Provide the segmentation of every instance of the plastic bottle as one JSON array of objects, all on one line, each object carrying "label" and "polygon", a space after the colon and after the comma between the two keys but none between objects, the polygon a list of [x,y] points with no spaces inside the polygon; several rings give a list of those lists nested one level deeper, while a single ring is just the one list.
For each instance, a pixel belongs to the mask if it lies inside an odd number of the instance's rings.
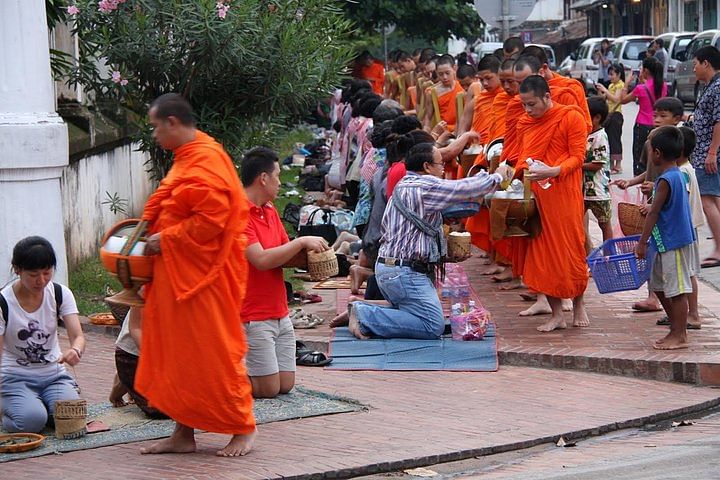
[{"label": "plastic bottle", "polygon": [[470,300],[468,303],[468,312],[471,312],[475,310],[476,308],[476,304],[474,300]]},{"label": "plastic bottle", "polygon": [[[529,167],[529,172],[537,171],[538,167],[547,166],[545,163],[539,160],[533,160],[532,158],[528,158],[526,161]],[[549,179],[545,179],[543,180],[538,180],[536,183],[543,189],[549,189],[552,185]]]}]

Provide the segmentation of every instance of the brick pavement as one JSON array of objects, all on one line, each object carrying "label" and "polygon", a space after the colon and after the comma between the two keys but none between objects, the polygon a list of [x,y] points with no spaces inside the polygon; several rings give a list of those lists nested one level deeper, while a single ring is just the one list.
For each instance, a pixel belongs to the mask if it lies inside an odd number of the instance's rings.
[{"label": "brick pavement", "polygon": [[[610,374],[707,385],[720,385],[720,321],[716,315],[720,310],[720,298],[714,285],[703,278],[700,282],[699,299],[703,326],[700,331],[689,331],[690,349],[671,352],[656,351],[652,347],[653,341],[665,335],[666,329],[654,324],[664,313],[634,313],[629,306],[646,295],[646,287],[636,291],[600,295],[591,279],[585,296],[591,327],[580,329],[573,328],[542,334],[534,329],[546,320],[547,316],[519,317],[517,313],[531,305],[520,298],[518,291],[500,291],[489,278],[480,274],[484,269],[480,258],[473,258],[463,263],[472,285],[484,304],[492,313],[498,327],[500,365],[518,365],[538,367],[574,369]],[[323,297],[323,303],[304,306],[305,310],[329,319],[335,315],[335,296],[332,290],[315,291]],[[298,330],[297,334],[315,347],[326,351],[330,330],[325,324],[313,330]],[[593,224],[591,232],[595,245],[599,244],[599,230]]]},{"label": "brick pavement", "polygon": [[[495,373],[416,372],[343,372],[301,367],[298,373],[299,382],[307,387],[354,398],[370,406],[368,411],[273,423],[261,426],[256,450],[250,456],[240,459],[215,458],[212,453],[224,444],[228,437],[204,433],[198,436],[200,453],[191,455],[139,456],[140,444],[129,444],[1,464],[2,478],[95,478],[120,477],[128,479],[143,478],[333,478],[395,470],[528,447],[555,439],[559,435],[571,436],[602,433],[716,405],[720,400],[715,389],[562,370],[506,367]],[[112,340],[104,334],[88,333],[88,351],[76,373],[85,398],[92,402],[103,400],[109,390],[112,374]]]}]

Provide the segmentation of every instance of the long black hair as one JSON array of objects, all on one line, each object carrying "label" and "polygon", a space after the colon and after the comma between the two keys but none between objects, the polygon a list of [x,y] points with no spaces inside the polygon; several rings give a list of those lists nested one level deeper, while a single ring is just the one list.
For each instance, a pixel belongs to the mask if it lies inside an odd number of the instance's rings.
[{"label": "long black hair", "polygon": [[614,71],[623,82],[625,82],[625,73],[624,68],[621,64],[617,63],[613,63],[608,67],[608,71]]},{"label": "long black hair", "polygon": [[653,79],[654,87],[655,99],[659,99],[662,95],[662,89],[664,81],[663,74],[663,65],[657,58],[653,57],[648,57],[643,60],[642,68],[647,69],[650,73]]}]

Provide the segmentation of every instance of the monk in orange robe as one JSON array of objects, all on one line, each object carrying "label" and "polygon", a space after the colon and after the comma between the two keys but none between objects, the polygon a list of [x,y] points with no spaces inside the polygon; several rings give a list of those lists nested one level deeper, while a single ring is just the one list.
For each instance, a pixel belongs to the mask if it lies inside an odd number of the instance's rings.
[{"label": "monk in orange robe", "polygon": [[353,77],[366,80],[371,83],[372,89],[377,95],[383,95],[385,78],[385,68],[382,61],[375,59],[368,51],[364,51],[356,58],[353,70]]},{"label": "monk in orange robe", "polygon": [[[552,102],[548,82],[539,75],[532,75],[525,79],[520,87],[520,96],[527,114],[518,122],[518,130],[521,134],[520,159],[542,160],[547,166],[531,165],[525,173],[525,178],[531,180],[542,225],[542,231],[538,236],[529,241],[523,272],[523,280],[530,289],[546,295],[552,312],[551,318],[537,329],[544,332],[567,327],[562,314],[562,298],[573,298],[573,326],[589,326],[584,304],[583,295],[587,285],[588,277],[584,246],[585,234],[583,222],[584,210],[582,187],[582,165],[584,160],[587,135],[581,110],[573,105],[565,106]],[[539,182],[550,181],[550,188],[544,189]]]},{"label": "monk in orange robe", "polygon": [[[464,95],[465,91],[456,79],[456,67],[454,58],[449,55],[443,55],[436,61],[436,72],[439,84],[431,90],[431,97],[426,104],[430,106],[426,115],[425,122],[426,127],[431,128],[440,121],[445,121],[449,131],[454,132],[458,121],[457,110],[457,102],[456,97],[459,95]],[[435,101],[433,98],[433,89],[437,96],[437,109],[435,106]]]},{"label": "monk in orange robe", "polygon": [[523,49],[518,60],[525,59],[529,56],[534,57],[539,63],[531,62],[531,74],[536,74],[541,76],[547,81],[550,88],[552,98],[554,102],[566,105],[577,105],[581,110],[588,128],[588,135],[592,130],[592,121],[587,103],[585,91],[583,87],[577,80],[560,75],[554,72],[550,69],[546,52],[542,47],[531,45]]},{"label": "monk in orange robe", "polygon": [[166,94],[154,101],[148,113],[155,140],[163,149],[174,151],[174,164],[146,205],[142,218],[150,223],[145,254],[155,255],[152,281],[147,284],[141,350],[135,386],[150,404],[177,422],[173,435],[146,448],[141,453],[184,453],[196,451],[194,429],[233,435],[229,444],[216,453],[220,456],[240,456],[249,452],[256,434],[251,387],[243,362],[247,347],[240,315],[248,268],[244,254],[245,242],[243,233],[250,211],[235,168],[224,148],[208,135],[196,129],[191,106],[178,94]]}]

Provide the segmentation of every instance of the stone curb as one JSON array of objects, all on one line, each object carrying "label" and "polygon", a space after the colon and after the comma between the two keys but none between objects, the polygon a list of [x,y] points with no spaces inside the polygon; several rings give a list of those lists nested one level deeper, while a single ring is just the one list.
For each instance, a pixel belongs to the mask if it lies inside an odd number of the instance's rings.
[{"label": "stone curb", "polygon": [[340,479],[379,474],[449,462],[464,460],[476,457],[485,456],[530,448],[543,444],[554,443],[561,437],[567,440],[578,440],[592,436],[596,436],[628,428],[634,428],[704,411],[720,405],[720,397],[709,401],[655,414],[580,430],[559,433],[554,435],[528,440],[487,447],[478,448],[412,458],[401,460],[371,464],[361,466],[290,476],[268,478],[281,478],[285,480],[305,480]]}]

